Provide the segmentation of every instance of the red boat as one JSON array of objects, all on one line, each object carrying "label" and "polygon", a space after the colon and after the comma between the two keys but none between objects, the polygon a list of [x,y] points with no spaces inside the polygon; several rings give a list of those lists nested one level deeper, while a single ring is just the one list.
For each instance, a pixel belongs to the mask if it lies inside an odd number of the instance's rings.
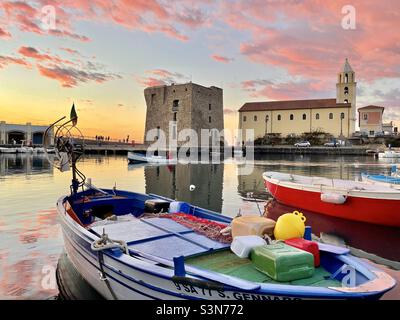
[{"label": "red boat", "polygon": [[400,227],[400,190],[396,190],[389,186],[367,184],[369,183],[348,180],[332,179],[320,177],[311,177],[275,172],[264,172],[263,177],[265,182],[265,186],[271,195],[278,201],[289,206],[299,208],[326,215],[352,220],[388,226]]}]

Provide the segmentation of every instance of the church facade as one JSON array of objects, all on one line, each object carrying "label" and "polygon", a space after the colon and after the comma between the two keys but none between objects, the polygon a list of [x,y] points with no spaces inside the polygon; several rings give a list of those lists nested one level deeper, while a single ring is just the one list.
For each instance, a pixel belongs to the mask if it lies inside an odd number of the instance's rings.
[{"label": "church facade", "polygon": [[338,74],[336,88],[336,98],[280,101],[251,102],[245,103],[239,110],[239,129],[243,129],[243,134],[242,138],[243,142],[248,140],[245,135],[245,129],[254,129],[254,138],[256,139],[270,133],[279,134],[283,137],[290,135],[300,135],[306,132],[321,131],[331,134],[336,137],[349,137],[355,132],[356,118],[356,88],[355,73],[346,58],[343,68]]}]

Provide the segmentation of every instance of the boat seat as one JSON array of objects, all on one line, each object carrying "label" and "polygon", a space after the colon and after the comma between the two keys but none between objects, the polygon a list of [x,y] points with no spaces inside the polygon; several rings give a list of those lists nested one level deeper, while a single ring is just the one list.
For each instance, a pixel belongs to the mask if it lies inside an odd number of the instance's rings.
[{"label": "boat seat", "polygon": [[186,257],[203,253],[224,248],[228,248],[231,245],[218,242],[196,233],[192,230],[170,219],[162,218],[157,218],[139,219],[137,218],[130,221],[103,225],[95,226],[90,229],[95,233],[100,236],[104,229],[108,236],[112,239],[125,241],[131,250],[148,254],[170,260],[179,255]]}]

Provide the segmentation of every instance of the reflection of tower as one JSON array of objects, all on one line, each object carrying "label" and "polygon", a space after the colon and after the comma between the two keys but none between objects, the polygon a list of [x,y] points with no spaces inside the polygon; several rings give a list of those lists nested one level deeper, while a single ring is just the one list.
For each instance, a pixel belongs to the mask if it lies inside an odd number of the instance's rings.
[{"label": "reflection of tower", "polygon": [[336,103],[351,103],[351,110],[350,119],[346,120],[350,121],[349,126],[350,130],[349,135],[355,132],[356,114],[356,90],[355,73],[351,67],[346,57],[345,63],[342,70],[338,74],[338,81],[336,85],[337,91]]},{"label": "reflection of tower", "polygon": [[[223,164],[210,164],[188,165],[179,164],[173,167],[165,166],[154,167],[150,166],[145,167],[146,193],[158,194],[170,198],[188,202],[197,206],[212,210],[212,211],[221,212],[222,206]],[[190,185],[195,185],[196,188],[190,192]]]}]

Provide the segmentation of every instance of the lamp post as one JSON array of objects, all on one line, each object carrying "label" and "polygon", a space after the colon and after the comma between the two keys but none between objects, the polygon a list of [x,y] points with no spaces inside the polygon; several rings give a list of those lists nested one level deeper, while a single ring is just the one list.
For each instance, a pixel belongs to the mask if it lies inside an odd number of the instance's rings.
[{"label": "lamp post", "polygon": [[266,124],[265,131],[265,137],[267,134],[267,129],[268,125],[269,115],[266,115],[265,120]]}]

